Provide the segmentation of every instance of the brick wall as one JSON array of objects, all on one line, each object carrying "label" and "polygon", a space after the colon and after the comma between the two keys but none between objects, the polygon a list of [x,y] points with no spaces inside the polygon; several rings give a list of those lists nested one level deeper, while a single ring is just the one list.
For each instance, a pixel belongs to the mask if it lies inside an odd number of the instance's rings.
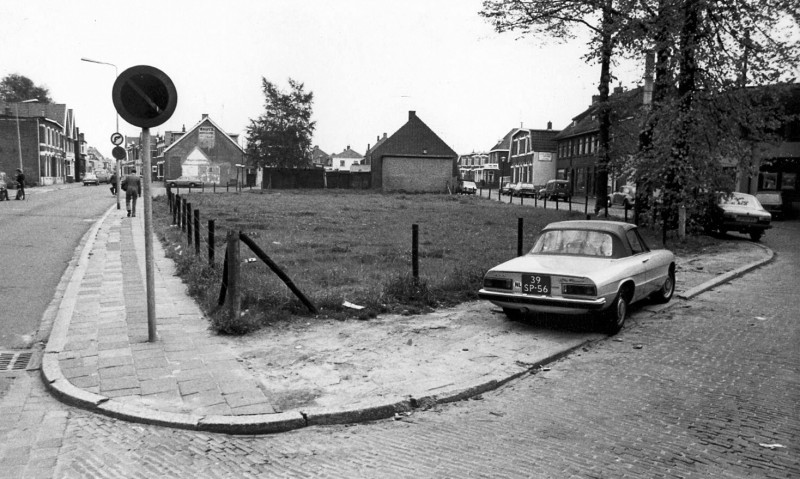
[{"label": "brick wall", "polygon": [[395,157],[384,157],[382,172],[382,191],[434,192],[438,193],[446,191],[447,183],[453,180],[453,158]]}]

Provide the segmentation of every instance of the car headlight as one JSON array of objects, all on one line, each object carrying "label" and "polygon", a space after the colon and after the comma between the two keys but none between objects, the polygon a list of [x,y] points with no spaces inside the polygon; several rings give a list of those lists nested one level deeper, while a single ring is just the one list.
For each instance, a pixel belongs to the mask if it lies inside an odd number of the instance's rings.
[{"label": "car headlight", "polygon": [[498,289],[502,289],[509,290],[513,289],[513,281],[508,278],[503,278],[485,277],[483,283],[484,288]]}]

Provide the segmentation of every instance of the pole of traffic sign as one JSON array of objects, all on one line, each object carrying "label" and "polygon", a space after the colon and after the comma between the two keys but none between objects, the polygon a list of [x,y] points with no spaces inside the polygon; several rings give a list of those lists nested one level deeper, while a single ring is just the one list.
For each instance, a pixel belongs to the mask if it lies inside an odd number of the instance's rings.
[{"label": "pole of traffic sign", "polygon": [[116,197],[117,209],[120,210],[121,194],[120,192],[121,188],[121,177],[120,179],[121,171],[120,164],[121,160],[116,160],[116,183],[115,187]]},{"label": "pole of traffic sign", "polygon": [[149,128],[142,128],[143,152],[143,166],[142,166],[144,206],[145,257],[146,269],[146,290],[147,302],[148,334],[149,342],[157,342],[155,298],[154,289],[153,241],[152,209],[151,174],[151,153],[150,144],[151,142]]}]

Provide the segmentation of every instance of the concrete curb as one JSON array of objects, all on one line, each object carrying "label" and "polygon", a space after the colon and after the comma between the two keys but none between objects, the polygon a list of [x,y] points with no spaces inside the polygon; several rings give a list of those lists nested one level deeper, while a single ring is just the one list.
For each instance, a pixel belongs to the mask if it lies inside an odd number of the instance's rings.
[{"label": "concrete curb", "polygon": [[774,259],[774,251],[767,247],[758,243],[754,243],[759,247],[766,251],[768,256],[764,259],[748,264],[734,270],[718,276],[702,284],[680,294],[676,296],[681,299],[688,300],[721,284],[726,283],[745,274],[750,271],[770,262]]},{"label": "concrete curb", "polygon": [[[89,392],[76,387],[65,378],[60,368],[59,355],[64,348],[81,281],[86,273],[88,256],[94,245],[98,231],[108,215],[117,209],[113,204],[86,234],[83,248],[60,303],[42,361],[41,376],[49,392],[63,402],[93,412],[127,421],[182,429],[231,434],[255,434],[278,433],[315,425],[327,425],[366,422],[391,418],[398,414],[442,404],[464,400],[498,388],[511,381],[533,372],[545,365],[564,357],[594,341],[590,339],[568,346],[535,362],[468,383],[453,386],[438,393],[416,398],[411,396],[384,398],[349,408],[333,409],[319,408],[270,414],[239,416],[215,415],[201,416],[192,414],[157,411]],[[679,295],[679,298],[687,300],[701,293],[744,274],[772,260],[775,254],[769,248],[759,245],[769,253],[767,258],[744,266],[718,277]]]}]

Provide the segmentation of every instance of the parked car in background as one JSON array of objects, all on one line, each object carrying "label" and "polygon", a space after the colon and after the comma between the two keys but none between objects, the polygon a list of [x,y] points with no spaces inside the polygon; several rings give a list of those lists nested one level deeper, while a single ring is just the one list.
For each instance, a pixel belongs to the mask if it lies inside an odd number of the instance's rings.
[{"label": "parked car in background", "polygon": [[568,201],[571,199],[572,193],[570,185],[567,180],[549,180],[545,185],[545,186],[538,191],[539,199],[543,199],[564,201]]},{"label": "parked car in background", "polygon": [[109,183],[109,179],[110,177],[109,173],[105,170],[95,170],[95,172],[94,173],[97,179],[98,183]]},{"label": "parked car in background", "polygon": [[477,186],[475,182],[466,180],[459,180],[456,190],[456,194],[476,194],[477,190]]},{"label": "parked car in background", "polygon": [[85,173],[82,182],[83,180],[83,186],[91,185],[95,185],[95,186],[99,185],[99,181],[95,173],[91,172],[86,172],[88,173]]},{"label": "parked car in background", "polygon": [[759,191],[755,196],[763,208],[771,214],[773,219],[782,219],[784,215],[784,204],[782,194],[780,191]]},{"label": "parked car in background", "polygon": [[527,313],[579,314],[593,312],[600,315],[604,331],[614,334],[622,328],[628,315],[628,305],[650,297],[658,302],[668,302],[674,293],[676,262],[673,253],[665,249],[650,250],[634,224],[611,221],[581,221],[552,222],[542,230],[529,253],[496,266],[487,272],[478,296],[500,307],[510,319],[520,319]]},{"label": "parked car in background", "polygon": [[626,209],[629,209],[633,207],[635,202],[636,188],[631,185],[626,185],[618,188],[618,191],[611,193],[608,197],[608,205],[611,206],[618,205],[622,206]]},{"label": "parked car in background", "polygon": [[514,183],[505,183],[505,184],[501,186],[499,191],[501,195],[511,195],[515,185]]},{"label": "parked car in background", "polygon": [[512,196],[517,197],[536,197],[536,188],[533,184],[527,183],[517,183],[512,191]]},{"label": "parked car in background", "polygon": [[174,179],[168,180],[166,182],[167,186],[174,187],[187,187],[191,188],[198,187],[202,187],[204,184],[202,180],[198,178],[186,177],[179,177]]},{"label": "parked car in background", "polygon": [[706,221],[705,227],[707,231],[715,231],[721,234],[733,231],[749,235],[753,241],[759,241],[767,228],[771,228],[772,215],[764,209],[756,197],[747,193],[734,192],[729,194],[725,193],[716,194],[716,200],[710,207]]}]

